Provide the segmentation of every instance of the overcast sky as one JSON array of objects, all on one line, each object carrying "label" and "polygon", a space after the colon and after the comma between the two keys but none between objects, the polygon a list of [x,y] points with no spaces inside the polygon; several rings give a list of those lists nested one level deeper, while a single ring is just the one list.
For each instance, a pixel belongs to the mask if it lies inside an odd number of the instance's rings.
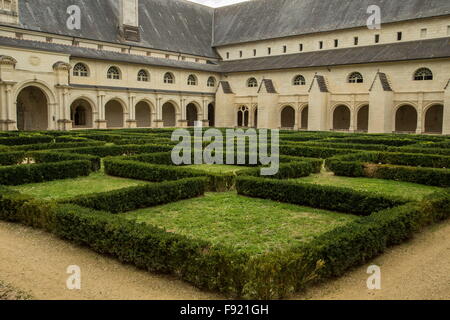
[{"label": "overcast sky", "polygon": [[188,0],[194,2],[195,2],[213,7],[219,7],[232,4],[241,2],[245,1],[249,1],[247,0]]}]

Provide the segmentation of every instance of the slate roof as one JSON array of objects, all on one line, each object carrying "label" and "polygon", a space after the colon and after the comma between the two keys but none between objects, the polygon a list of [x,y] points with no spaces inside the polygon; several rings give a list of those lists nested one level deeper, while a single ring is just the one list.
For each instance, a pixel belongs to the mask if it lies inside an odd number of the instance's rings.
[{"label": "slate roof", "polygon": [[446,0],[254,0],[220,8],[215,10],[214,37],[214,46],[270,39],[291,36],[366,26],[368,17],[367,8],[371,5],[378,5],[381,9],[382,23],[388,23],[450,14],[450,1]]},{"label": "slate roof", "polygon": [[272,80],[270,79],[263,79],[262,81],[259,89],[258,92],[259,93],[261,92],[262,86],[264,86],[266,90],[267,93],[276,94],[277,92],[274,85]]},{"label": "slate roof", "polygon": [[317,81],[319,88],[320,92],[326,93],[324,92],[329,92],[328,86],[324,76],[316,74],[313,79],[313,80],[309,89],[309,93],[311,91],[314,84],[314,81]]},{"label": "slate roof", "polygon": [[[20,27],[24,29],[114,43],[127,44],[167,51],[177,52],[207,57],[218,57],[211,45],[212,41],[212,26],[214,9],[183,0],[139,0],[139,15],[141,43],[127,42],[121,39],[118,29],[120,21],[120,0],[19,0],[19,11]],[[81,30],[70,30],[65,26],[68,18],[67,9],[70,5],[78,5],[81,10]]]},{"label": "slate roof", "polygon": [[64,45],[51,43],[19,39],[4,37],[0,37],[0,46],[46,51],[58,53],[67,54],[74,58],[97,59],[114,62],[120,62],[137,64],[155,66],[168,67],[199,71],[214,72],[220,71],[219,66],[211,64],[202,64],[198,63],[145,56],[127,54],[81,47]]},{"label": "slate roof", "polygon": [[382,85],[383,91],[393,91],[386,74],[381,72],[378,72],[376,75],[369,91],[372,91],[376,81],[379,80],[381,84]]},{"label": "slate roof", "polygon": [[388,62],[411,60],[416,60],[438,58],[446,58],[450,57],[450,37],[444,38],[388,44],[337,49],[276,56],[274,56],[221,62],[221,70],[226,73],[284,69],[316,67],[325,67],[330,66]]},{"label": "slate roof", "polygon": [[226,94],[233,94],[233,91],[232,91],[230,83],[227,81],[220,81],[219,83],[219,87],[222,87],[222,89],[225,95]]}]

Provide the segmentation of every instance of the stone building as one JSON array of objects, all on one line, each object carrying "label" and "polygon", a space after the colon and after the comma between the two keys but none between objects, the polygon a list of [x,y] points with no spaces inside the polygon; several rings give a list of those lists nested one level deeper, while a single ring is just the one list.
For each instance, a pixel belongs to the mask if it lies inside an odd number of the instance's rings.
[{"label": "stone building", "polygon": [[[192,126],[199,120],[204,126],[276,128],[317,131],[339,130],[353,132],[388,133],[394,132],[450,134],[450,0],[255,0],[215,9],[182,0],[0,0],[0,130],[65,130],[89,128],[151,128]],[[368,10],[374,4],[381,9],[381,28],[368,27],[367,21],[375,11]]]}]

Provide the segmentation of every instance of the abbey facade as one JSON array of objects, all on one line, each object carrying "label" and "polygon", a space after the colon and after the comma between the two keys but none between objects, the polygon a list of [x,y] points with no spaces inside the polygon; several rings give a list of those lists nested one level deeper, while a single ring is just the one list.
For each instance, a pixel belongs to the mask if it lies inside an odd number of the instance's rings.
[{"label": "abbey facade", "polygon": [[[316,131],[336,131],[383,133],[413,133],[450,134],[450,2],[446,0],[339,0],[323,1],[301,0],[256,0],[216,9],[181,0],[0,0],[0,130],[69,130],[78,129],[190,127],[200,123],[204,126],[273,128]],[[381,25],[367,27],[370,15],[367,10],[373,4],[381,9]]]}]

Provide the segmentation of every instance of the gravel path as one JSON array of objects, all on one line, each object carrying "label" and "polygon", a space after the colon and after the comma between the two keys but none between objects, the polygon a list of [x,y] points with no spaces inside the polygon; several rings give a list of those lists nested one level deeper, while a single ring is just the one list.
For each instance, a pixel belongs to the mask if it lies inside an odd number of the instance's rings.
[{"label": "gravel path", "polygon": [[[152,274],[120,263],[115,260],[95,253],[88,249],[79,247],[59,239],[50,234],[18,225],[0,222],[0,280],[29,293],[36,299],[208,299],[221,299],[220,295],[201,291],[172,277]],[[343,277],[312,288],[302,295],[293,298],[302,299],[450,299],[450,220],[424,231],[411,241],[391,249],[385,254],[367,265],[349,272]],[[380,266],[382,274],[382,291],[368,291],[366,287],[367,267],[373,264]],[[82,277],[82,290],[71,291],[66,288],[67,277],[66,270],[69,265],[77,265],[81,267]]]}]

